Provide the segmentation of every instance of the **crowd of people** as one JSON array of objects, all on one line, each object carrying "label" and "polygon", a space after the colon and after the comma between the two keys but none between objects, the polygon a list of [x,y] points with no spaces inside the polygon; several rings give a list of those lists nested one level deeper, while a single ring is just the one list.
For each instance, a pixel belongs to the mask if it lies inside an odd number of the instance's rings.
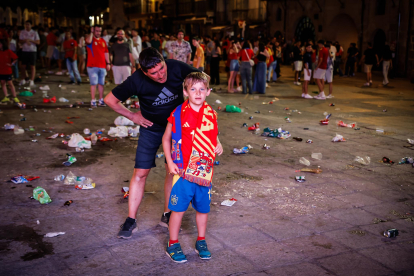
[{"label": "crowd of people", "polygon": [[[6,30],[4,26],[0,26],[0,46],[2,61],[0,65],[2,86],[5,96],[3,102],[11,101],[7,91],[7,84],[12,94],[14,102],[18,102],[12,80],[19,80],[19,85],[33,86],[36,78],[36,63],[43,68],[48,68],[51,74],[62,75],[67,72],[71,84],[82,84],[82,77],[89,76],[91,95],[91,107],[105,106],[103,99],[105,83],[112,82],[119,85],[140,67],[138,60],[141,50],[151,47],[157,49],[165,59],[179,60],[207,73],[211,77],[210,85],[221,85],[220,74],[222,64],[227,75],[227,93],[257,93],[264,94],[270,82],[277,82],[282,64],[294,66],[294,85],[302,85],[302,98],[324,99],[332,97],[332,83],[334,75],[354,77],[357,60],[361,55],[354,42],[350,44],[344,59],[344,75],[341,64],[344,53],[343,48],[338,42],[319,41],[315,45],[311,39],[302,45],[302,41],[285,42],[276,38],[266,39],[261,38],[247,39],[226,36],[220,40],[215,37],[205,36],[190,36],[180,29],[174,34],[166,35],[129,28],[118,28],[112,35],[100,26],[90,27],[81,27],[76,34],[71,26],[65,29],[55,27],[33,27],[29,19],[23,27],[13,27]],[[366,87],[372,85],[371,67],[378,66],[382,61],[384,78],[383,85],[388,85],[388,72],[392,65],[391,49],[387,45],[380,60],[369,42],[367,47],[359,61],[367,75]],[[312,98],[308,92],[308,84],[317,84],[320,94]],[[325,95],[324,87],[326,83],[329,87],[329,94]],[[95,99],[96,86],[99,92],[99,100]],[[303,85],[299,82],[303,74]],[[56,65],[57,71],[51,71]],[[107,73],[109,81],[105,80]]]}]

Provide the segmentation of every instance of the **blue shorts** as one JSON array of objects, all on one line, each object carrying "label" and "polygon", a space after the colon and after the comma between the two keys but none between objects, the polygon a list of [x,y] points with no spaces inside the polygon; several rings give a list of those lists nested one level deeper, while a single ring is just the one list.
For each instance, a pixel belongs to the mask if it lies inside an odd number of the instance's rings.
[{"label": "blue shorts", "polygon": [[183,212],[187,210],[190,202],[195,210],[200,213],[210,213],[211,194],[211,190],[212,186],[208,187],[202,186],[191,182],[182,178],[177,175],[175,175],[173,179],[172,188],[168,208],[173,211],[178,212]]},{"label": "blue shorts", "polygon": [[106,73],[107,73],[105,68],[91,67],[87,67],[87,70],[90,81],[90,85],[94,86],[95,85],[99,84],[100,85],[105,85],[105,79]]},{"label": "blue shorts", "polygon": [[133,168],[140,169],[150,169],[156,166],[155,161],[157,152],[159,148],[162,143],[162,138],[164,134],[164,131],[152,131],[145,128],[141,126],[140,132],[136,154],[135,163],[135,167]]},{"label": "blue shorts", "polygon": [[238,60],[231,60],[230,63],[230,71],[237,71],[238,73],[240,65],[239,64]]}]

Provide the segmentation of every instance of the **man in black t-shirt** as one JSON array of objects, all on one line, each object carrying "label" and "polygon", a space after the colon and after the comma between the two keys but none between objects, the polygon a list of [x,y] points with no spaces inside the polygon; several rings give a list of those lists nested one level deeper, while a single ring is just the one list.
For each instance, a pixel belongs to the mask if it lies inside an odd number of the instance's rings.
[{"label": "man in black t-shirt", "polygon": [[[136,214],[144,193],[146,179],[152,167],[155,167],[155,159],[157,151],[162,143],[162,139],[167,123],[167,119],[173,110],[184,101],[183,96],[183,80],[190,72],[200,72],[191,66],[180,61],[170,59],[165,61],[162,56],[155,48],[149,47],[141,52],[139,58],[140,70],[138,70],[108,94],[105,99],[105,103],[115,111],[128,119],[141,126],[140,133],[136,155],[134,171],[130,184],[129,195],[129,216],[121,227],[118,237],[127,239],[131,237],[133,231],[136,227]],[[164,185],[165,193],[165,202],[164,213],[161,219],[160,225],[168,227],[170,212],[168,208],[168,202],[172,186],[172,175],[168,174],[168,168],[166,165],[166,177]],[[127,109],[121,102],[135,95],[139,97],[141,110],[135,113]]]},{"label": "man in black t-shirt", "polygon": [[356,60],[356,58],[359,53],[358,48],[357,50],[356,45],[355,43],[351,43],[349,49],[348,47],[347,55],[348,53],[345,69],[345,73],[344,77],[353,77],[354,75],[354,68]]},{"label": "man in black t-shirt", "polygon": [[367,75],[367,83],[364,84],[364,86],[368,86],[372,85],[372,68],[374,64],[378,66],[379,64],[379,60],[378,56],[374,51],[372,45],[372,43],[368,42],[368,47],[365,51],[360,63],[362,66],[362,62],[364,62],[364,69]]}]

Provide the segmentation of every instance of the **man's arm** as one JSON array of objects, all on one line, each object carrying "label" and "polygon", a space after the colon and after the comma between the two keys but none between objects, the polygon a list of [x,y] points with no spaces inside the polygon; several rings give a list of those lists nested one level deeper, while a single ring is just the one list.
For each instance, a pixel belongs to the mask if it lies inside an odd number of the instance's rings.
[{"label": "man's arm", "polygon": [[93,35],[92,34],[94,30],[94,27],[91,27],[91,32],[89,34],[85,34],[85,43],[87,44],[91,44],[92,42]]},{"label": "man's arm", "polygon": [[187,56],[187,64],[191,64],[191,51]]},{"label": "man's arm", "polygon": [[129,56],[131,64],[131,73],[134,73],[135,71],[135,61],[133,57],[132,53],[129,53]]},{"label": "man's arm", "polygon": [[109,54],[107,51],[105,54],[106,65],[107,63],[106,68],[106,70],[109,71],[111,67],[110,63]]},{"label": "man's arm", "polygon": [[119,114],[129,119],[135,123],[141,126],[146,128],[151,126],[154,124],[142,116],[141,111],[136,112],[136,113],[132,112],[125,107],[112,93],[112,90],[105,98],[104,100],[106,104]]}]

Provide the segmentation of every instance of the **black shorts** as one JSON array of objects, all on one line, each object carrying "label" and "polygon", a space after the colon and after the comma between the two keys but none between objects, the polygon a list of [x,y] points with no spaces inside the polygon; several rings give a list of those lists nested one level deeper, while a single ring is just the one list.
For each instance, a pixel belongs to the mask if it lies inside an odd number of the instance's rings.
[{"label": "black shorts", "polygon": [[8,81],[12,80],[12,74],[8,75],[0,75],[0,80]]},{"label": "black shorts", "polygon": [[157,152],[162,143],[162,138],[164,134],[164,131],[152,131],[145,128],[141,126],[140,132],[136,154],[135,163],[135,169],[150,169],[156,166],[155,161]]},{"label": "black shorts", "polygon": [[37,53],[38,52],[22,52],[21,60],[22,64],[23,65],[34,66],[36,65]]}]

